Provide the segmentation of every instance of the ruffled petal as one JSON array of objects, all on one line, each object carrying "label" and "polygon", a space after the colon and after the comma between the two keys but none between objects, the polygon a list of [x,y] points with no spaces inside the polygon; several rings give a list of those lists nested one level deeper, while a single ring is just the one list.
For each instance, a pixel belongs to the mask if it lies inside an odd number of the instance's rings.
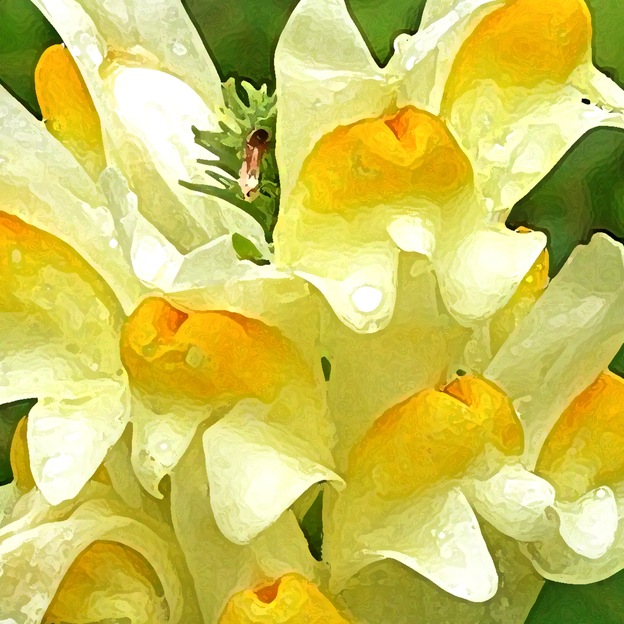
[{"label": "ruffled petal", "polygon": [[358,621],[364,621],[370,624],[382,624],[388,621],[388,614],[392,615],[392,624],[411,624],[416,621],[431,622],[452,622],[456,624],[514,624],[525,620],[543,585],[543,580],[533,569],[518,547],[515,541],[499,533],[486,523],[483,527],[484,537],[493,556],[499,577],[498,591],[490,600],[480,603],[470,602],[453,596],[401,564],[391,560],[375,563],[365,568],[350,581],[340,595]]},{"label": "ruffled petal", "polygon": [[601,487],[588,493],[576,501],[569,503],[559,503],[555,506],[560,522],[560,534],[568,546],[578,554],[590,559],[598,559],[606,553],[614,541],[618,525],[618,511],[614,495],[611,489],[607,487]]},{"label": "ruffled petal", "polygon": [[457,239],[441,240],[434,255],[434,261],[439,274],[440,286],[445,302],[454,315],[465,323],[470,324],[490,317],[507,303],[546,245],[546,236],[541,232],[519,233],[511,231],[501,224],[474,230]]},{"label": "ruffled petal", "polygon": [[[322,463],[327,458],[321,458],[312,445],[290,433],[285,428],[258,421],[258,412],[266,411],[255,401],[245,405],[241,403],[225,417],[207,430],[203,437],[207,472],[210,485],[210,500],[217,525],[228,539],[239,544],[245,544],[275,522],[303,493],[316,483],[328,480],[339,486],[343,485],[342,479]],[[305,411],[295,407],[294,411],[299,418],[306,418]]]},{"label": "ruffled petal", "polygon": [[[155,3],[125,2],[115,10],[107,9],[87,0],[81,4],[74,0],[37,0],[36,4],[56,28],[76,60],[100,116],[109,165],[116,165],[126,175],[139,199],[140,210],[180,251],[187,252],[231,230],[237,230],[247,237],[263,239],[260,227],[249,217],[225,202],[182,187],[178,180],[206,182],[207,173],[195,162],[200,149],[194,142],[192,124],[204,130],[218,130],[216,111],[223,103],[217,73],[191,25],[182,6],[170,0]],[[165,14],[167,24],[173,32],[171,39],[163,38],[159,21]],[[120,39],[127,41],[136,37],[142,42],[126,49]],[[151,34],[156,27],[160,33],[148,44],[142,39]],[[122,43],[121,51],[114,46]],[[154,51],[165,58],[154,56]]]},{"label": "ruffled petal", "polygon": [[186,451],[200,423],[209,419],[214,407],[210,405],[199,406],[177,401],[172,405],[169,401],[160,405],[135,394],[133,398],[132,414],[133,432],[132,455],[132,464],[134,471],[144,488],[156,498],[164,498],[158,487],[164,476],[170,474]]},{"label": "ruffled petal", "polygon": [[55,504],[75,496],[91,476],[106,454],[122,433],[129,418],[128,380],[119,355],[119,332],[122,314],[117,301],[101,278],[71,249],[53,237],[27,225],[15,218],[5,215],[0,218],[0,248],[9,261],[1,268],[3,288],[0,304],[0,327],[3,337],[0,353],[0,402],[37,398],[28,421],[28,437],[31,468],[36,482],[50,502]]},{"label": "ruffled petal", "polygon": [[122,250],[116,246],[117,235],[114,222],[106,207],[106,200],[97,189],[92,181],[70,153],[61,146],[4,88],[0,87],[0,135],[5,152],[11,156],[0,163],[0,186],[3,198],[2,209],[59,238],[70,245],[93,267],[100,273],[115,292],[124,307],[131,307],[142,292],[142,288]]},{"label": "ruffled petal", "polygon": [[316,576],[316,563],[310,554],[305,540],[291,511],[287,511],[269,528],[247,545],[237,545],[225,538],[215,520],[210,501],[210,494],[202,448],[197,440],[172,474],[172,513],[174,526],[195,583],[203,615],[206,622],[215,622],[231,596],[238,591],[256,587],[264,583],[272,582],[288,572],[296,572],[311,580]]},{"label": "ruffled petal", "polygon": [[[179,622],[182,614],[182,589],[175,569],[168,559],[170,549],[167,543],[144,525],[130,518],[116,515],[101,501],[84,504],[66,520],[44,524],[4,539],[0,545],[0,567],[3,573],[0,585],[0,600],[3,616],[28,624],[39,624],[53,600],[57,590],[72,564],[83,550],[98,541],[111,541],[126,545],[144,557],[153,568],[163,588],[167,607],[170,611],[169,622]],[[132,604],[127,605],[133,611]],[[129,616],[137,615],[130,612]]]},{"label": "ruffled petal", "polygon": [[336,589],[341,589],[344,583],[364,566],[383,559],[395,559],[424,576],[452,595],[474,602],[483,602],[490,599],[497,592],[498,580],[497,573],[473,511],[462,492],[455,487],[424,496],[413,497],[398,508],[396,504],[375,502],[364,498],[354,500],[350,497],[339,499],[332,513],[331,524],[327,531],[327,557],[332,569],[332,579]]},{"label": "ruffled petal", "polygon": [[[561,531],[554,530],[547,536],[539,541],[523,544],[522,549],[535,568],[544,578],[559,582],[574,584],[585,584],[597,582],[608,578],[624,568],[624,523],[617,520],[624,515],[621,484],[615,489],[615,496],[611,493],[607,493],[608,488],[599,488],[572,504],[566,506],[556,502],[556,508],[561,520]],[[616,515],[613,514],[613,503],[614,499],[617,506]],[[600,499],[596,495],[601,491],[605,494]],[[596,512],[600,513],[600,520],[596,523],[597,517]]]},{"label": "ruffled petal", "polygon": [[596,234],[588,245],[577,247],[562,270],[552,281],[541,298],[499,351],[485,372],[485,376],[503,388],[512,399],[526,430],[525,448],[529,467],[534,466],[545,438],[569,402],[592,383],[601,372],[606,369],[624,339],[624,258],[622,245],[603,234]]},{"label": "ruffled petal", "polygon": [[454,372],[469,336],[441,307],[432,263],[424,256],[402,254],[399,265],[399,286],[394,314],[387,328],[377,333],[364,336],[356,334],[337,319],[329,308],[324,313],[321,334],[323,353],[331,367],[327,384],[329,408],[336,426],[337,442],[334,452],[339,468],[345,470],[348,451],[364,434],[378,416],[391,406],[425,388],[431,387]]},{"label": "ruffled petal", "polygon": [[[129,419],[128,390],[127,382],[108,380],[92,381],[67,383],[64,391],[57,389],[62,398],[41,397],[29,414],[28,431],[29,448],[34,479],[44,496],[53,505],[75,497],[101,464],[109,449],[120,437]],[[33,375],[30,370],[26,374]]]},{"label": "ruffled petal", "polygon": [[536,541],[552,528],[545,511],[555,503],[555,490],[549,483],[528,471],[519,463],[504,465],[495,475],[486,480],[466,480],[464,487],[469,494],[470,499],[479,515],[496,527],[499,531],[519,541]]}]

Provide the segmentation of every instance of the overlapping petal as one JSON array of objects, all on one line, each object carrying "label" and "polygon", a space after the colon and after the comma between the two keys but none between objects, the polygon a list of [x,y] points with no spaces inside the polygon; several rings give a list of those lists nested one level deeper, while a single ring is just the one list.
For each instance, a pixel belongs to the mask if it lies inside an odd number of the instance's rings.
[{"label": "overlapping petal", "polygon": [[[429,254],[434,261],[447,307],[465,324],[474,324],[490,317],[507,302],[544,247],[545,239],[540,233],[517,234],[501,225],[514,203],[534,186],[584,132],[600,124],[621,125],[621,96],[617,87],[591,66],[588,35],[592,29],[584,2],[569,9],[557,3],[546,10],[534,2],[509,3],[468,0],[450,3],[429,3],[421,30],[414,36],[401,35],[395,43],[396,54],[384,70],[376,66],[342,1],[330,0],[324,3],[301,2],[286,26],[276,53],[277,88],[282,108],[279,121],[278,162],[285,173],[281,214],[276,233],[277,261],[293,268],[321,290],[340,318],[358,332],[375,332],[387,324],[392,314],[396,289],[397,248]],[[522,43],[523,19],[540,23],[527,46],[556,46],[548,25],[552,21],[571,42],[565,67],[534,69],[534,78],[521,53],[514,54],[515,37]],[[417,169],[420,182],[397,182],[405,173],[392,167],[416,167],[411,161],[398,165],[392,150],[422,150],[429,165],[426,174]],[[457,184],[451,195],[440,184],[427,194],[418,185],[438,167]],[[319,174],[316,186],[310,180],[310,168],[317,156],[329,183]],[[448,155],[438,164],[433,147],[449,140]],[[358,124],[369,127],[369,139],[356,134]],[[466,157],[469,175],[462,181],[460,161]],[[371,183],[387,190],[379,198],[368,188]],[[360,288],[375,292],[362,306]],[[413,127],[400,131],[401,120],[411,116]],[[396,147],[384,123],[392,127],[398,142]],[[432,115],[437,117],[438,129],[430,129]],[[343,189],[332,192],[332,177]],[[329,159],[330,142],[337,162]],[[506,57],[497,60],[497,45]],[[341,194],[347,194],[352,205],[348,207]]]}]

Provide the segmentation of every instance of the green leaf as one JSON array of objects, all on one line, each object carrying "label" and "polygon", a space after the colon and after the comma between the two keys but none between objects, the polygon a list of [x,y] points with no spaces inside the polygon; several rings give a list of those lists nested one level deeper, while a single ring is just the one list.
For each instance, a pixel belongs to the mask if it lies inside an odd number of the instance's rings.
[{"label": "green leaf", "polygon": [[41,119],[41,113],[36,96],[34,82],[34,71],[40,56],[47,47],[61,42],[59,35],[30,0],[1,0],[0,5],[0,83],[4,86],[33,113]]},{"label": "green leaf", "polygon": [[602,581],[588,585],[568,585],[547,581],[528,617],[525,624],[550,624],[558,622],[569,624],[622,624],[624,615],[624,571]]},{"label": "green leaf", "polygon": [[0,485],[4,485],[11,482],[13,477],[10,461],[10,452],[11,444],[17,425],[21,418],[27,415],[36,402],[36,399],[27,399],[21,401],[0,405]]},{"label": "green leaf", "polygon": [[312,555],[316,560],[321,561],[322,557],[323,527],[322,517],[323,509],[323,489],[320,489],[319,494],[303,517],[300,522],[300,526],[305,537],[308,543],[309,548]]}]

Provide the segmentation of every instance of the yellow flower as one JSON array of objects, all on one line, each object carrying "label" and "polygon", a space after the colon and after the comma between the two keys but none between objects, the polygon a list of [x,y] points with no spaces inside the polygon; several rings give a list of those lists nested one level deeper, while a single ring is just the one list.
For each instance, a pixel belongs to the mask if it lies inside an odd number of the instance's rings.
[{"label": "yellow flower", "polygon": [[[75,498],[131,422],[133,468],[146,491],[161,499],[160,482],[172,471],[202,424],[213,507],[222,529],[233,540],[244,543],[271,524],[309,487],[320,480],[341,481],[332,471],[332,428],[324,401],[320,360],[313,347],[318,335],[318,315],[304,280],[238,259],[227,231],[242,232],[261,247],[265,238],[258,224],[226,203],[183,188],[178,181],[200,176],[192,125],[215,129],[222,90],[215,69],[182,7],[172,1],[166,13],[169,38],[160,30],[161,9],[148,3],[127,12],[102,14],[96,6],[45,2],[39,5],[62,35],[66,46],[53,46],[42,57],[35,73],[37,92],[46,120],[42,125],[5,91],[0,90],[1,131],[9,157],[2,165],[3,212],[0,219],[0,245],[3,254],[0,324],[5,334],[2,350],[2,402],[37,397],[27,423],[34,482],[52,505]],[[231,465],[226,459],[234,451],[246,455],[246,465]],[[259,470],[264,489],[256,488]]]},{"label": "yellow flower", "polygon": [[621,126],[624,99],[618,87],[591,65],[591,17],[583,0],[544,2],[537,0],[468,0],[427,2],[417,35],[400,35],[395,42],[395,53],[385,68],[378,68],[342,0],[300,1],[281,36],[275,55],[278,105],[277,155],[282,187],[280,214],[275,234],[277,264],[296,270],[324,293],[337,315],[357,332],[374,332],[389,324],[395,306],[399,250],[423,253],[432,259],[447,308],[465,325],[480,325],[507,302],[544,247],[545,240],[540,233],[512,233],[503,224],[513,205],[542,179],[581,135],[599,124]]},{"label": "yellow flower", "polygon": [[0,495],[5,503],[8,496],[13,498],[12,504],[4,507],[4,517],[0,525],[0,568],[2,575],[0,586],[0,610],[5,621],[23,624],[87,624],[91,622],[119,618],[137,624],[201,621],[197,601],[176,539],[163,511],[142,493],[137,481],[128,478],[129,458],[123,444],[119,444],[76,499],[54,506],[49,505],[34,484],[29,464],[24,422],[22,420],[13,440],[11,451],[14,482],[0,488]]},{"label": "yellow flower", "polygon": [[[624,335],[623,306],[624,248],[606,236],[598,233],[587,246],[578,246],[561,272],[547,285],[539,276],[547,272],[547,256],[541,257],[506,307],[493,317],[489,332],[461,340],[448,368],[430,369],[428,378],[419,365],[429,366],[403,331],[416,292],[430,306],[436,308],[435,288],[422,269],[400,272],[396,314],[386,329],[361,339],[359,350],[376,351],[384,340],[397,346],[403,336],[404,349],[396,348],[396,358],[358,361],[355,341],[348,343],[349,331],[334,319],[328,319],[324,335],[333,371],[327,396],[338,430],[337,462],[347,485],[343,493],[328,492],[323,553],[332,570],[331,588],[367,621],[383,621],[383,614],[364,598],[380,581],[398,594],[386,598],[407,622],[424,608],[433,620],[438,607],[450,617],[498,621],[496,614],[508,603],[510,621],[523,621],[542,584],[535,572],[559,582],[586,583],[606,578],[624,567],[621,548],[621,471],[619,426],[622,380],[605,372]],[[452,599],[408,572],[409,567],[459,599]],[[406,595],[419,597],[410,608]],[[464,600],[478,603],[469,610]],[[349,361],[348,370],[338,364]]]}]

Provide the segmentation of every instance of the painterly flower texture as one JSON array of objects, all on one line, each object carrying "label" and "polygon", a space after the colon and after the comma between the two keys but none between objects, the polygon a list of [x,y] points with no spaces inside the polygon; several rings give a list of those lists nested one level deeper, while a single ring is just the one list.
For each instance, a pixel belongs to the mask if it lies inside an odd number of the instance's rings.
[{"label": "painterly flower texture", "polygon": [[[623,126],[624,93],[591,64],[591,16],[583,0],[429,0],[416,35],[399,35],[388,66],[378,68],[342,0],[301,0],[276,45],[276,93],[230,82],[224,86],[186,11],[177,0],[33,0],[65,41],[43,52],[34,79],[44,122],[37,121],[1,86],[0,235],[0,400],[37,400],[14,434],[11,452],[14,481],[0,488],[0,621],[17,624],[156,623],[523,622],[545,578],[572,583],[593,583],[624,568],[623,506],[624,382],[606,369],[624,340],[624,248],[604,233],[577,248],[551,282],[544,234],[504,226],[509,210],[545,176],[579,137],[598,125]],[[311,535],[312,516],[322,529]]]}]

